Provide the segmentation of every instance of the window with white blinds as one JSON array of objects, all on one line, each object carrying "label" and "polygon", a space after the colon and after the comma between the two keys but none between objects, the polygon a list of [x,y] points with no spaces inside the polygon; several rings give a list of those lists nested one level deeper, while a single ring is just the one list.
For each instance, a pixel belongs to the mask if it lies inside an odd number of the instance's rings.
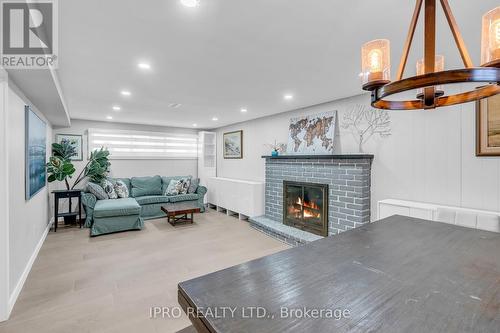
[{"label": "window with white blinds", "polygon": [[147,132],[120,130],[88,129],[88,137],[89,151],[97,150],[103,147],[107,148],[110,152],[110,159],[197,159],[197,134],[177,134],[154,132]]}]

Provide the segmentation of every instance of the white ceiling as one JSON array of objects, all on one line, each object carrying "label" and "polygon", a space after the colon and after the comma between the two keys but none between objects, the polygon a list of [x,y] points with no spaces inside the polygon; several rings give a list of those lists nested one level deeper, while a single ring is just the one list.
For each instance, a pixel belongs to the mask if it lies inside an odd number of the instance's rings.
[{"label": "white ceiling", "polygon": [[[105,120],[108,115],[113,116],[113,121],[187,127],[197,122],[199,128],[212,128],[362,93],[359,80],[361,44],[375,38],[391,39],[393,72],[394,78],[415,0],[201,0],[199,8],[188,8],[181,5],[179,0],[74,0],[60,2],[60,67],[58,72],[71,117],[80,119]],[[480,27],[482,14],[498,5],[498,0],[449,0],[475,63],[479,62]],[[445,55],[448,67],[458,67],[459,57],[440,10],[437,52]],[[421,54],[422,30],[419,26],[407,73],[413,75],[417,55]],[[144,71],[136,68],[139,61],[151,62],[152,70]],[[293,101],[285,102],[282,96],[291,92],[295,97]],[[132,96],[124,97],[119,94],[122,89],[131,90]],[[168,108],[169,103],[182,103],[180,108]],[[120,113],[112,110],[114,104],[122,106]],[[239,111],[243,106],[249,110],[245,115]],[[220,121],[211,121],[215,115]]]},{"label": "white ceiling", "polygon": [[53,70],[49,69],[26,70],[24,69],[8,69],[9,79],[17,86],[22,88],[22,92],[29,100],[35,106],[42,111],[52,125],[59,127],[66,127],[70,125],[70,119],[64,99],[61,90],[60,83],[56,74]]}]

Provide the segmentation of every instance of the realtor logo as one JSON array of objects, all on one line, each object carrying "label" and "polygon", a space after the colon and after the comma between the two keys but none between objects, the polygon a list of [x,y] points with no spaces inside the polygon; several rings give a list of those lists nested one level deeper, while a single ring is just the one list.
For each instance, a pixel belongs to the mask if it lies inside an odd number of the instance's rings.
[{"label": "realtor logo", "polygon": [[1,28],[1,66],[5,68],[28,69],[44,69],[57,67],[57,53],[58,49],[57,28],[57,4],[56,0],[35,1],[9,0],[0,0],[0,16],[2,21]]}]

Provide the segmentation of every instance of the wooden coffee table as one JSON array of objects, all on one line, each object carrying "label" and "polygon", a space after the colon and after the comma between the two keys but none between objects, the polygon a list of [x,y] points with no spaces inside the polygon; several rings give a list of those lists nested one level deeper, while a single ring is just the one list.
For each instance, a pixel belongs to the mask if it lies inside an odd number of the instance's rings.
[{"label": "wooden coffee table", "polygon": [[[194,213],[200,213],[200,208],[197,203],[183,202],[177,203],[167,203],[161,207],[162,211],[167,215],[168,222],[174,226],[178,222],[189,222],[194,223]],[[187,215],[190,214],[190,217]]]}]

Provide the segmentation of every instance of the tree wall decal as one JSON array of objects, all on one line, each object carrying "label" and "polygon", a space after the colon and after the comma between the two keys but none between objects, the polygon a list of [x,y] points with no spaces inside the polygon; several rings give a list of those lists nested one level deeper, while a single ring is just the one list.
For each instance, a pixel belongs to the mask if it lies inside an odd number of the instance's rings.
[{"label": "tree wall decal", "polygon": [[349,129],[357,141],[359,152],[363,152],[363,144],[375,135],[379,135],[382,139],[391,135],[391,128],[390,126],[391,122],[389,113],[384,110],[377,110],[365,105],[358,104],[343,114],[342,128]]}]

